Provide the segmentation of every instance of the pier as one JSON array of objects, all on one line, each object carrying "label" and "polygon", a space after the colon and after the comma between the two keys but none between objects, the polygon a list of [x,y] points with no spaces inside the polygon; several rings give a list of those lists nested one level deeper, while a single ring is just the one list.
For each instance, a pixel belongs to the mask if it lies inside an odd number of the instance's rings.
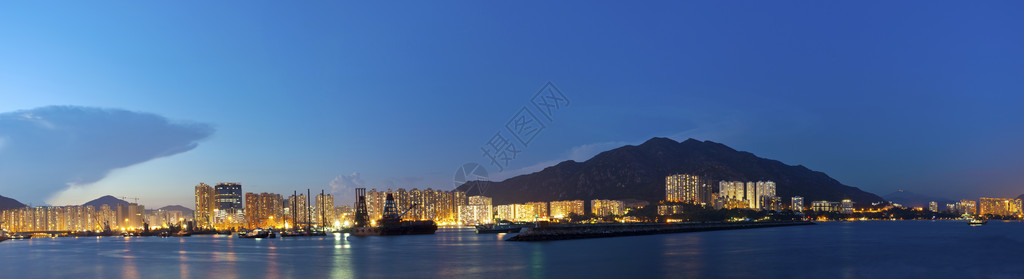
[{"label": "pier", "polygon": [[544,227],[528,228],[518,234],[506,240],[508,241],[543,241],[577,239],[659,234],[727,230],[806,225],[813,225],[813,222],[805,221],[771,221],[767,222],[729,222],[695,223],[659,224],[597,224],[575,225],[556,225]]}]

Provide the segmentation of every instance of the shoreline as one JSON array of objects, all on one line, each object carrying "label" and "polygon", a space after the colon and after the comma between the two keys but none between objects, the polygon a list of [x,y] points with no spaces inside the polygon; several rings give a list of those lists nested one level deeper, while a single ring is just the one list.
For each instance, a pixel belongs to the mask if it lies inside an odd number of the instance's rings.
[{"label": "shoreline", "polygon": [[706,223],[664,224],[628,224],[584,225],[556,226],[529,228],[505,241],[546,241],[614,237],[677,233],[745,229],[808,225],[814,225],[815,223],[808,221],[776,221],[772,222],[728,222]]}]

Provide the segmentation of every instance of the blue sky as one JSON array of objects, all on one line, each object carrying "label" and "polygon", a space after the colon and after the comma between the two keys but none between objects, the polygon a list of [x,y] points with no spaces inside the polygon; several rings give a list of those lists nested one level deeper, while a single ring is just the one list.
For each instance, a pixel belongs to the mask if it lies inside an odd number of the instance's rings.
[{"label": "blue sky", "polygon": [[[166,129],[144,133],[139,142],[168,137],[177,140],[151,144],[150,157],[114,156],[139,150],[78,142],[76,132],[62,132],[62,146],[77,144],[71,152],[49,147],[13,127],[0,126],[0,166],[23,166],[16,174],[0,172],[0,194],[35,204],[78,204],[106,194],[135,197],[152,208],[174,203],[192,206],[192,186],[198,183],[241,182],[245,191],[287,193],[308,188],[339,191],[339,203],[349,201],[351,186],[451,189],[454,170],[466,162],[488,163],[479,150],[549,80],[572,101],[502,173],[491,166],[492,177],[503,178],[566,159],[586,160],[596,152],[658,136],[711,140],[763,156],[825,172],[844,183],[882,195],[901,189],[954,199],[1024,194],[1022,104],[1024,64],[1021,2],[1005,1],[974,3],[944,1],[679,3],[675,1],[642,4],[578,2],[404,2],[387,4],[244,2],[105,3],[91,1],[87,3],[0,3],[0,123],[27,123],[24,115],[44,115],[37,109],[66,104],[92,113],[99,108],[153,121]],[[31,178],[51,175],[49,152],[69,152],[65,157],[98,168],[98,181],[71,175],[61,186]],[[113,128],[104,117],[82,118],[73,131]],[[112,138],[139,131],[126,125],[125,131],[109,131]],[[92,165],[112,157],[132,159]],[[41,150],[38,157],[14,150]],[[34,195],[24,188],[51,189]],[[60,170],[77,171],[72,163]],[[32,133],[44,140],[52,134]]]}]

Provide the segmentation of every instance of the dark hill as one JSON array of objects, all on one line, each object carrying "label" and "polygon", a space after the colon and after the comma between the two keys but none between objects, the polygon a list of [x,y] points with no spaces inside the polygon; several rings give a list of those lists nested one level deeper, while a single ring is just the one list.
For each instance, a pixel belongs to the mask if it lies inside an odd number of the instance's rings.
[{"label": "dark hill", "polygon": [[[584,162],[565,161],[538,172],[514,177],[500,182],[487,182],[471,181],[459,186],[457,190],[466,191],[468,195],[480,195],[483,187],[483,195],[492,197],[494,204],[503,204],[539,201],[607,199],[637,199],[655,202],[665,198],[665,176],[682,173],[698,174],[714,181],[725,180],[753,181],[770,180],[777,183],[777,193],[787,204],[791,196],[804,196],[806,206],[810,206],[811,201],[821,200],[838,201],[845,198],[853,199],[859,206],[885,200],[879,196],[842,184],[824,173],[810,170],[800,165],[792,166],[773,160],[758,157],[748,152],[737,151],[720,143],[690,139],[680,143],[667,138],[653,138],[638,146],[629,145],[603,152]],[[713,186],[715,193],[718,187],[716,182]]]},{"label": "dark hill", "polygon": [[1021,199],[1024,200],[1024,194],[1023,194],[1019,196],[1018,195],[1017,199]]},{"label": "dark hill", "polygon": [[119,199],[109,195],[101,197],[83,204],[83,206],[94,206],[97,210],[101,208],[101,206],[105,204],[111,207],[111,209],[115,209],[118,204],[128,205],[129,202]]},{"label": "dark hill", "polygon": [[14,209],[17,208],[26,207],[26,205],[14,199],[5,197],[4,196],[0,196],[0,210]]}]

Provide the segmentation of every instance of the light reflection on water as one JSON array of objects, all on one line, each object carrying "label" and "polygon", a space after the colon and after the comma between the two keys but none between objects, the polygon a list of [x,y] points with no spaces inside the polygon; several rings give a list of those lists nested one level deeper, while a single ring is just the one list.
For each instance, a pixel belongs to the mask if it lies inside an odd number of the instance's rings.
[{"label": "light reflection on water", "polygon": [[991,222],[984,227],[970,227],[963,223],[922,221],[918,222],[835,222],[809,226],[530,243],[502,241],[511,235],[476,234],[473,230],[441,229],[434,235],[390,237],[361,237],[339,234],[312,238],[242,239],[219,236],[195,236],[188,238],[46,238],[0,242],[0,276],[18,275],[30,278],[144,278],[148,277],[179,278],[447,278],[474,277],[524,278],[585,277],[612,278],[761,278],[810,277],[833,278],[912,277],[993,277],[1024,278],[1024,267],[1019,264],[1019,251],[1024,250],[1024,223]]}]

